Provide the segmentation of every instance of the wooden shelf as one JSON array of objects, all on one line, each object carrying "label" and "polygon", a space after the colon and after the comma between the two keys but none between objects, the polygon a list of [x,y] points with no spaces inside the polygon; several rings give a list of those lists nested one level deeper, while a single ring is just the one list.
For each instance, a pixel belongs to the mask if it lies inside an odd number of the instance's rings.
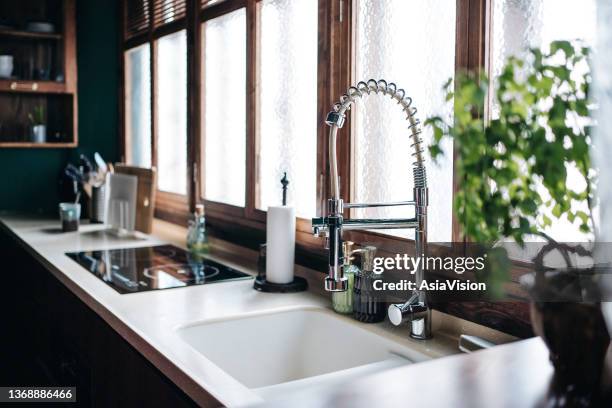
[{"label": "wooden shelf", "polygon": [[0,37],[20,38],[25,39],[38,39],[59,40],[63,38],[63,35],[59,33],[49,33],[35,32],[20,30],[14,30],[0,29]]},{"label": "wooden shelf", "polygon": [[73,148],[77,147],[77,142],[59,142],[55,143],[51,142],[47,143],[20,142],[19,142],[0,142],[0,148]]},{"label": "wooden shelf", "polygon": [[[2,12],[6,20],[14,21],[15,27],[0,26],[0,46],[2,53],[13,56],[15,68],[13,78],[0,78],[0,122],[2,126],[0,138],[0,148],[64,149],[78,147],[78,113],[76,38],[76,0],[24,0],[11,2],[3,2]],[[42,118],[36,119],[46,125],[48,138],[46,143],[34,143],[30,135],[32,122],[31,115],[36,113],[38,108]],[[43,21],[53,24],[55,32],[50,33],[30,31],[26,29],[28,22]],[[27,78],[48,77],[39,73],[50,73],[49,80],[35,80]],[[27,8],[20,4],[24,2],[28,3]],[[59,76],[62,82],[54,81]]]},{"label": "wooden shelf", "polygon": [[69,93],[65,83],[64,82],[48,81],[22,80],[14,79],[0,79],[0,91],[5,92],[19,92],[42,93]]}]

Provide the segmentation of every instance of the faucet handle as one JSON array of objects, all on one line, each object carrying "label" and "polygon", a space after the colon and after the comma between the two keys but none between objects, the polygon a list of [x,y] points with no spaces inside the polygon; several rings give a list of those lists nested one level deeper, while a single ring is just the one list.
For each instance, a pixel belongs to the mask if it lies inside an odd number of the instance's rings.
[{"label": "faucet handle", "polygon": [[316,218],[312,218],[311,222],[313,234],[316,237],[320,237],[321,233],[326,231],[326,227],[327,228],[325,219],[323,217],[320,217]]},{"label": "faucet handle", "polygon": [[391,304],[388,308],[388,316],[390,321],[393,325],[398,326],[407,321],[410,320],[413,313],[413,307],[419,304],[419,294],[415,291],[411,296],[405,303],[401,304]]},{"label": "faucet handle", "polygon": [[391,304],[388,308],[388,316],[390,321],[394,326],[398,326],[405,322],[409,320],[411,315],[410,308],[407,304]]}]

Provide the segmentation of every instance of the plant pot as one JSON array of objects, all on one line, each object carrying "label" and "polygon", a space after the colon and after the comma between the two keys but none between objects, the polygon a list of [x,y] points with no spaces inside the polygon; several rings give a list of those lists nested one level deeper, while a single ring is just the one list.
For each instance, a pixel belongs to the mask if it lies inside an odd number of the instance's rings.
[{"label": "plant pot", "polygon": [[35,143],[45,143],[46,141],[46,125],[34,125],[32,128],[32,141]]},{"label": "plant pot", "polygon": [[599,301],[585,302],[583,298],[586,288],[590,283],[588,277],[593,275],[591,270],[553,270],[534,274],[538,276],[526,285],[532,296],[530,311],[533,331],[542,338],[549,350],[549,357],[555,371],[551,391],[556,402],[553,406],[591,406],[600,396],[603,369],[607,350],[610,343],[610,339]]}]

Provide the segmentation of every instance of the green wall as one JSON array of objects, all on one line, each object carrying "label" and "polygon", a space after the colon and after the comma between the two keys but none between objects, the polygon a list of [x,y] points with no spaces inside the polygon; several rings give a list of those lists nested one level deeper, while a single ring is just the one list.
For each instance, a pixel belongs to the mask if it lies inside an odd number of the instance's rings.
[{"label": "green wall", "polygon": [[96,150],[108,161],[117,161],[119,155],[118,132],[118,96],[119,82],[118,51],[118,0],[95,1],[81,0],[77,2],[78,113],[79,146],[75,149],[0,149],[0,210],[54,213],[59,202],[57,179],[67,161],[76,162],[82,152],[91,157]]}]

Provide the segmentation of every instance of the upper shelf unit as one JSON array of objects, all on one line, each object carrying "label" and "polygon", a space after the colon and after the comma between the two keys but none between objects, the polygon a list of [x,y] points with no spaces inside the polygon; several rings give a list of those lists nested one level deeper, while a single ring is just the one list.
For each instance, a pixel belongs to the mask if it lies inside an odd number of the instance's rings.
[{"label": "upper shelf unit", "polygon": [[5,38],[28,39],[36,39],[43,40],[41,39],[54,40],[61,40],[63,37],[63,35],[59,33],[36,32],[23,30],[7,29],[0,29],[0,38]]},{"label": "upper shelf unit", "polygon": [[77,90],[75,0],[23,0],[11,2],[0,2],[0,103],[3,107],[0,111],[0,147],[22,147],[26,148],[49,147],[76,147],[78,143],[77,126]]}]

